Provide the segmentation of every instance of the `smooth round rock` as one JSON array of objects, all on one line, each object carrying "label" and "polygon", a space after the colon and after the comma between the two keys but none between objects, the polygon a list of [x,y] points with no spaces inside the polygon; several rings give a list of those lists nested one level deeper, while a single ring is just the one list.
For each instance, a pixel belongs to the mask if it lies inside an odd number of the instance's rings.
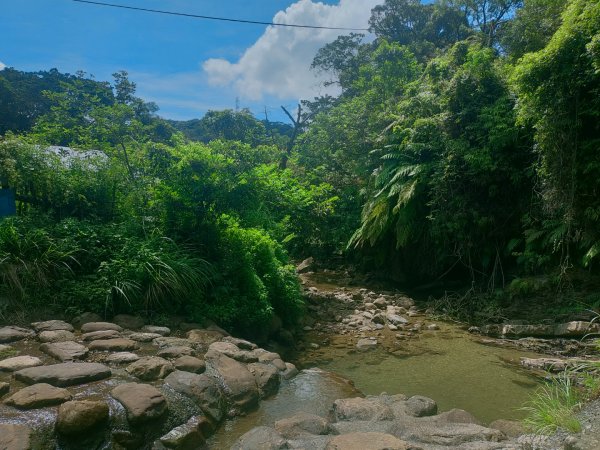
[{"label": "smooth round rock", "polygon": [[69,401],[59,406],[56,428],[59,433],[67,435],[75,435],[84,433],[108,421],[109,415],[109,408],[107,403],[103,401],[96,401],[83,400],[79,401]]}]

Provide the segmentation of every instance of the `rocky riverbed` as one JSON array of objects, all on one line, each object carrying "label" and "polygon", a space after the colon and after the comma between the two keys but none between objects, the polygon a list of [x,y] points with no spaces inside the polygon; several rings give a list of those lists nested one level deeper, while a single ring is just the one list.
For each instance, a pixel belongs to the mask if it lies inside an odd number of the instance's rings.
[{"label": "rocky riverbed", "polygon": [[140,318],[125,316],[115,317],[112,322],[105,322],[91,314],[86,314],[71,323],[55,320],[34,323],[28,328],[10,326],[0,327],[0,448],[13,450],[30,449],[85,449],[202,448],[205,441],[226,417],[235,417],[257,408],[261,400],[277,392],[281,381],[295,376],[298,372],[292,364],[284,362],[278,354],[263,349],[250,342],[232,337],[215,325],[204,328],[192,324],[187,332],[144,324]]}]

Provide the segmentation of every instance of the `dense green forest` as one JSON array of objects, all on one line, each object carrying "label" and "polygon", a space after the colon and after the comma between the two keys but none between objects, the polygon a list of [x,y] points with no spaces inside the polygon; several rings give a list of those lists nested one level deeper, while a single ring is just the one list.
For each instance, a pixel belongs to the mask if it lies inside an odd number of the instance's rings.
[{"label": "dense green forest", "polygon": [[260,335],[275,314],[291,327],[303,310],[299,284],[290,260],[313,256],[322,261],[343,258],[370,272],[380,271],[406,286],[451,279],[477,290],[486,301],[524,287],[523,278],[550,274],[558,285],[574,273],[597,274],[600,238],[600,4],[594,0],[438,0],[427,5],[415,0],[387,0],[372,11],[369,36],[354,34],[341,36],[318,51],[311,66],[339,88],[340,96],[303,100],[294,126],[257,119],[248,111],[212,111],[200,119],[184,122],[161,120],[157,106],[136,97],[136,87],[125,72],[115,73],[113,82],[99,82],[82,72],[72,76],[55,71],[28,73],[9,68],[0,71],[0,172],[2,185],[16,191],[18,216],[0,221],[0,315],[20,307],[52,308],[71,314],[91,310],[105,314],[136,312],[158,317],[177,313],[196,321],[206,317],[245,335]]}]

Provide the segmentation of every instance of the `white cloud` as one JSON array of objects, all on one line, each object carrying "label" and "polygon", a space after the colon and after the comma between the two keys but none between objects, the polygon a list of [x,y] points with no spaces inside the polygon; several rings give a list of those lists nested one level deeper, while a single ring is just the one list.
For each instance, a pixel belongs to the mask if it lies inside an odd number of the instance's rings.
[{"label": "white cloud", "polygon": [[0,63],[0,71],[4,69],[6,66],[1,60]]},{"label": "white cloud", "polygon": [[[327,91],[321,84],[325,80],[309,68],[317,50],[335,39],[341,34],[349,33],[344,31],[278,27],[270,26],[252,46],[248,48],[237,62],[230,62],[224,59],[209,59],[202,64],[211,86],[232,86],[240,97],[252,100],[260,100],[266,95],[282,99],[299,98],[310,98],[318,94],[332,93],[331,88]],[[342,0],[336,5],[328,5],[310,0],[299,0],[284,11],[278,12],[272,20],[277,23],[288,23],[350,28],[367,28],[371,9],[384,0]]]}]

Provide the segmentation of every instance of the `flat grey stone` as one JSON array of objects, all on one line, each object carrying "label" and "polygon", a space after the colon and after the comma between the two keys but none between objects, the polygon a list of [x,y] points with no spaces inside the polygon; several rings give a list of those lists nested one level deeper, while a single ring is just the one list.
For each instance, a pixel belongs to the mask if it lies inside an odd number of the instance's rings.
[{"label": "flat grey stone", "polygon": [[31,330],[19,327],[13,326],[6,326],[0,328],[0,343],[8,343],[17,341],[33,336],[34,332]]},{"label": "flat grey stone", "polygon": [[140,329],[142,330],[140,331],[144,332],[160,334],[162,336],[168,336],[171,332],[171,330],[167,327],[158,326],[150,325],[146,325]]},{"label": "flat grey stone", "polygon": [[46,383],[38,383],[19,390],[5,401],[6,404],[21,409],[33,409],[56,405],[62,403],[71,399],[72,397],[68,390],[56,387]]},{"label": "flat grey stone", "polygon": [[141,332],[137,332],[139,333],[133,333],[127,336],[130,339],[139,342],[150,342],[157,338],[162,337],[162,335],[157,333]]},{"label": "flat grey stone", "polygon": [[140,358],[137,354],[129,352],[118,352],[116,353],[110,353],[105,360],[106,363],[119,364],[126,364],[134,362],[140,359]]},{"label": "flat grey stone", "polygon": [[39,340],[44,343],[48,343],[70,341],[75,341],[75,335],[71,331],[65,330],[49,330],[47,331],[42,331],[38,336]]},{"label": "flat grey stone", "polygon": [[89,350],[84,345],[71,341],[64,341],[66,342],[45,343],[40,346],[40,350],[49,355],[62,362],[71,361],[85,358]]},{"label": "flat grey stone", "polygon": [[159,418],[167,411],[167,403],[160,391],[151,385],[134,383],[127,383],[118,386],[112,390],[111,395],[123,405],[126,411],[129,422],[135,425]]},{"label": "flat grey stone", "polygon": [[81,336],[84,341],[90,341],[108,339],[120,338],[121,336],[120,332],[113,330],[105,330],[101,331],[97,331],[86,333]]},{"label": "flat grey stone", "polygon": [[31,443],[31,437],[33,432],[31,428],[25,425],[17,424],[0,424],[0,449],[7,450],[29,450],[32,448]]},{"label": "flat grey stone", "polygon": [[139,347],[138,343],[132,340],[123,338],[114,338],[116,339],[96,340],[92,341],[89,345],[89,349],[95,351],[129,351],[138,349]]},{"label": "flat grey stone", "polygon": [[8,371],[12,372],[31,367],[39,366],[43,364],[39,358],[31,356],[27,356],[19,356],[6,359],[0,361],[0,371]]},{"label": "flat grey stone", "polygon": [[36,322],[30,325],[39,333],[45,331],[58,331],[65,330],[70,332],[74,331],[74,327],[70,324],[61,320],[48,320],[50,321]]},{"label": "flat grey stone", "polygon": [[107,378],[111,376],[111,371],[107,366],[97,363],[79,363],[70,362],[66,363],[34,367],[25,369],[15,372],[14,376],[17,380],[28,384],[41,383],[47,383],[54,386],[63,387],[82,384]]},{"label": "flat grey stone", "polygon": [[112,330],[120,332],[124,329],[122,327],[114,323],[106,322],[90,322],[82,325],[81,328],[81,333],[87,333],[97,331],[103,331]]}]

